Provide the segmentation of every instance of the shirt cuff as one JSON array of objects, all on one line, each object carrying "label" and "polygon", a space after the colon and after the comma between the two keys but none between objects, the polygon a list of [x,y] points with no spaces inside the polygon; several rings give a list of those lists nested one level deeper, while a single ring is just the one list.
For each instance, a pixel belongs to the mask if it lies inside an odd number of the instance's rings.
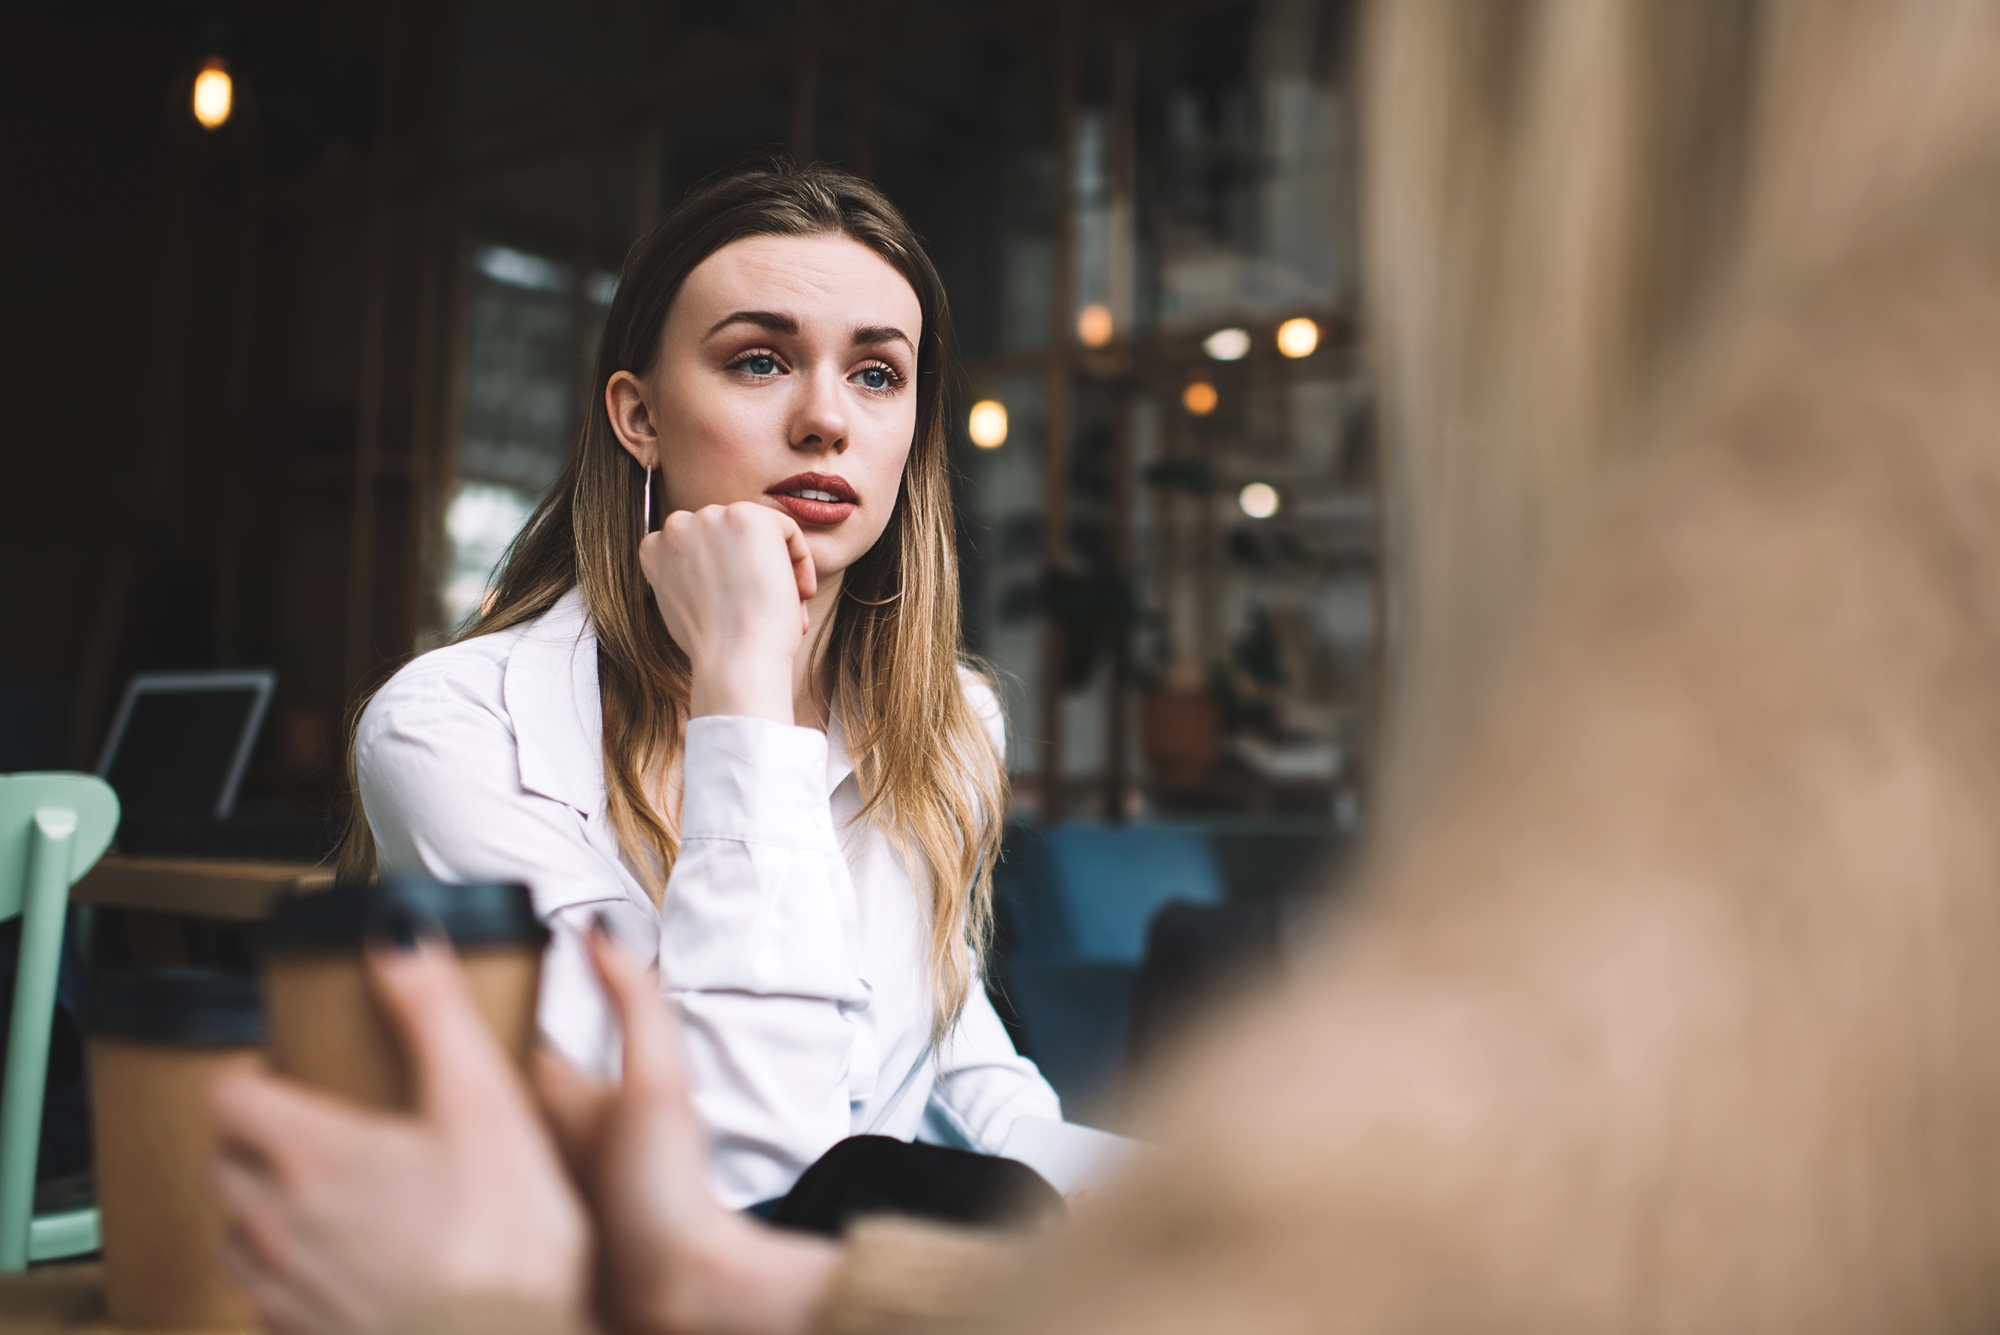
[{"label": "shirt cuff", "polygon": [[819,849],[829,845],[832,828],[830,801],[826,791],[827,737],[820,731],[757,718],[717,715],[691,719],[685,737],[681,839],[725,839],[751,843]]}]

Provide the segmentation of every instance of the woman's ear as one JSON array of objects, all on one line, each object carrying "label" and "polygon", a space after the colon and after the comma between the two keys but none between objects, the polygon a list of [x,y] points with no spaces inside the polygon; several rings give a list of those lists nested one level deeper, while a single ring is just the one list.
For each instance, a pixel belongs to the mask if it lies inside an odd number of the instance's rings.
[{"label": "woman's ear", "polygon": [[628,371],[621,370],[611,375],[605,390],[606,407],[611,427],[622,445],[644,468],[659,467],[659,444],[654,407],[649,389],[639,378]]}]

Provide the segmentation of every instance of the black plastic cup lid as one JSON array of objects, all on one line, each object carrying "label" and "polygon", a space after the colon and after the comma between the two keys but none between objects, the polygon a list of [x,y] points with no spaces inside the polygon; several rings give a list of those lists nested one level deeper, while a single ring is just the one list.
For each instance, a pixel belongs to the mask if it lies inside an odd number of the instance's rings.
[{"label": "black plastic cup lid", "polygon": [[357,954],[367,943],[394,938],[399,932],[440,932],[459,949],[489,946],[529,946],[538,950],[548,941],[548,929],[537,919],[529,889],[518,883],[447,884],[426,878],[405,876],[281,897],[263,928],[259,942],[265,954]]},{"label": "black plastic cup lid", "polygon": [[173,967],[156,969],[100,971],[92,978],[85,1008],[85,1029],[93,1036],[170,1045],[209,1046],[258,1046],[265,1040],[265,1022],[260,984],[254,975],[209,968]]}]

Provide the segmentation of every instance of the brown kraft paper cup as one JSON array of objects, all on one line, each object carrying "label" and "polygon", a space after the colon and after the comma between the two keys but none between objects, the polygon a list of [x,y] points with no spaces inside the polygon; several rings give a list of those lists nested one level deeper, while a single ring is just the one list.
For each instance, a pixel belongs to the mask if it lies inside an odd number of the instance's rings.
[{"label": "brown kraft paper cup", "polygon": [[223,1070],[259,1064],[263,1023],[256,983],[249,975],[202,969],[167,969],[110,974],[93,981],[88,1028],[96,1162],[108,1318],[118,1328],[190,1331],[249,1331],[256,1327],[254,1312],[223,1266],[223,1220],[206,1180],[216,1141],[206,1110],[207,1087]]},{"label": "brown kraft paper cup", "polygon": [[434,932],[448,939],[460,955],[477,1003],[498,1041],[525,1076],[534,1050],[542,952],[549,934],[536,918],[527,888],[510,884],[452,885],[401,878],[367,886],[345,886],[281,900],[265,930],[261,953],[271,1061],[278,1071],[305,1083],[374,1108],[412,1110],[414,1099],[402,1046],[377,1002],[362,962],[365,945],[402,931]]}]

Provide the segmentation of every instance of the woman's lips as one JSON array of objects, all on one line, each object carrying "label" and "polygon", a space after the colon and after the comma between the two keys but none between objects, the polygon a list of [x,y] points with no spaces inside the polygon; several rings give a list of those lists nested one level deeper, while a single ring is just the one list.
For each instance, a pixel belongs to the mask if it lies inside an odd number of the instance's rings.
[{"label": "woman's lips", "polygon": [[806,473],[789,478],[767,490],[767,494],[800,524],[815,527],[830,527],[842,522],[858,510],[858,498],[850,485],[837,475]]}]

